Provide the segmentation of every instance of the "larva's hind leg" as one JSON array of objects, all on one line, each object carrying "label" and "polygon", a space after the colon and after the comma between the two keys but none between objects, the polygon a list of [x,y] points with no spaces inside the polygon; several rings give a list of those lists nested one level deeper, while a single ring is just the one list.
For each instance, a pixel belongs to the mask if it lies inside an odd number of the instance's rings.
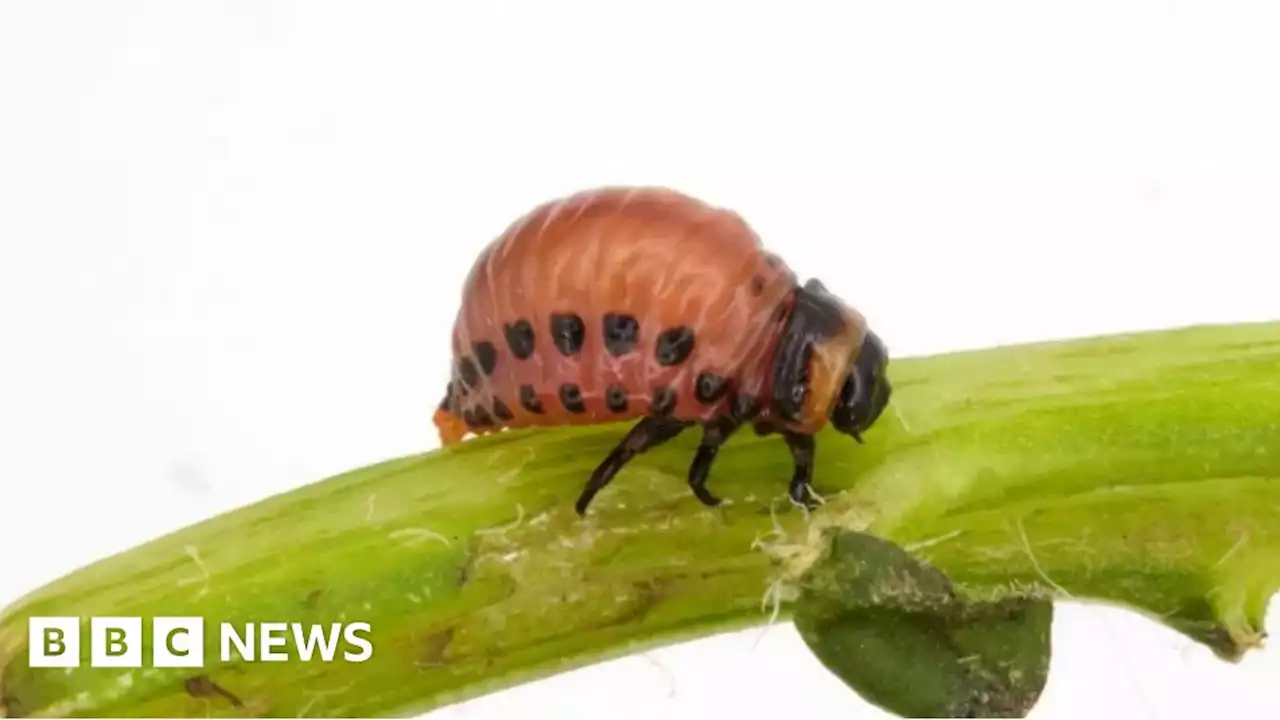
[{"label": "larva's hind leg", "polygon": [[703,438],[689,471],[688,482],[695,496],[704,504],[710,507],[718,506],[722,501],[706,489],[711,465],[719,450],[740,426],[741,422],[730,416],[726,416],[704,426]]},{"label": "larva's hind leg", "polygon": [[638,422],[595,470],[586,484],[575,506],[579,515],[585,515],[586,510],[595,495],[610,482],[614,477],[634,456],[663,443],[677,436],[690,424],[686,422],[668,418],[646,417]]}]

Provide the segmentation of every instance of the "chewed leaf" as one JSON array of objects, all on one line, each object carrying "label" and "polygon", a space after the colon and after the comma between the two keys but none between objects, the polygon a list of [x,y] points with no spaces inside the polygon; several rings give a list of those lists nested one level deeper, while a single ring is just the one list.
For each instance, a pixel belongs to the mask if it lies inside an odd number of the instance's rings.
[{"label": "chewed leaf", "polygon": [[1034,706],[1045,684],[1049,665],[1052,602],[1043,598],[1013,596],[992,602],[971,600],[954,592],[947,577],[890,542],[860,532],[834,531],[828,550],[805,575],[793,614],[798,631],[822,663],[866,699],[890,711],[906,717],[1023,717]]},{"label": "chewed leaf", "polygon": [[1112,489],[1108,491],[1022,502],[1008,507],[948,515],[901,538],[908,543],[930,536],[949,538],[920,549],[917,553],[945,571],[958,586],[980,596],[997,597],[1012,588],[1040,588],[1062,597],[1109,601],[1144,613],[1211,648],[1221,658],[1234,661],[1262,641],[1266,605],[1280,583],[1280,478],[1226,478]]},{"label": "chewed leaf", "polygon": [[[786,580],[808,577],[808,600],[776,607],[780,618],[794,615],[823,660],[878,702],[940,714],[1019,715],[1035,701],[1043,681],[1052,598],[1096,598],[1140,608],[1232,658],[1259,642],[1264,608],[1280,579],[1280,322],[1195,328],[999,348],[893,361],[894,401],[860,445],[830,429],[819,436],[813,487],[826,501],[812,514],[792,510],[784,501],[793,459],[779,440],[740,433],[717,456],[711,484],[726,503],[710,510],[689,493],[686,471],[700,439],[692,432],[635,458],[581,518],[572,507],[587,478],[627,432],[627,423],[502,433],[344,473],[206,520],[77,570],[0,610],[0,717],[379,717],[412,715],[630,651],[769,621],[760,599],[790,597]],[[202,668],[33,668],[27,654],[30,617],[92,617],[204,617],[206,662]],[[368,622],[374,651],[367,661],[246,662],[221,656],[218,626],[278,621],[317,625]]]}]

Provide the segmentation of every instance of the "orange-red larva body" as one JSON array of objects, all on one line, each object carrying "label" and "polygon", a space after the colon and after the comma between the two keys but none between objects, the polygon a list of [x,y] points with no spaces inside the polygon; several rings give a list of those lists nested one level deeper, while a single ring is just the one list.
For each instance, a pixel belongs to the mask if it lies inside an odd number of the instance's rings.
[{"label": "orange-red larva body", "polygon": [[[513,417],[473,430],[479,434],[503,428],[594,423],[638,418],[650,413],[654,391],[668,387],[676,396],[671,416],[687,421],[705,422],[726,412],[730,394],[708,404],[697,400],[695,382],[703,371],[738,381],[740,392],[762,394],[768,360],[781,328],[779,306],[787,302],[797,282],[778,257],[765,253],[756,234],[736,215],[671,191],[644,188],[595,190],[543,205],[519,220],[483,252],[467,280],[453,335],[455,360],[475,360],[475,343],[489,342],[497,355],[490,373],[478,372],[480,382],[449,409],[458,417],[480,408],[491,417],[494,398],[505,404]],[[604,318],[608,314],[631,316],[639,323],[635,350],[615,357],[605,346]],[[693,349],[685,361],[665,367],[658,361],[655,344],[662,332],[686,326],[693,334]],[[584,332],[580,351],[568,356],[557,348],[551,336],[551,317],[557,314],[581,317]],[[533,354],[525,359],[515,358],[505,336],[505,326],[524,320],[533,330]],[[560,388],[569,382],[579,386],[584,411],[571,413],[560,399]],[[610,386],[626,389],[626,411],[609,409],[606,395]],[[533,387],[542,413],[531,412],[521,403],[520,388]]]},{"label": "orange-red larva body", "polygon": [[[759,432],[782,431],[790,443],[801,443],[823,426],[843,391],[850,396],[850,366],[866,336],[864,318],[828,296],[820,285],[800,287],[794,274],[777,256],[765,250],[759,237],[739,215],[669,189],[612,187],[581,192],[540,205],[513,223],[481,253],[465,282],[452,336],[453,368],[449,389],[434,418],[445,444],[506,428],[593,424],[641,418],[641,424],[606,462],[616,465],[693,425],[716,429],[716,448],[742,422],[753,421]],[[782,377],[797,387],[797,412],[777,413],[775,379]],[[799,357],[789,375],[779,375],[780,357]],[[805,313],[795,311],[797,301],[815,297]],[[689,480],[699,493],[705,467]],[[612,477],[617,467],[596,474]]]}]

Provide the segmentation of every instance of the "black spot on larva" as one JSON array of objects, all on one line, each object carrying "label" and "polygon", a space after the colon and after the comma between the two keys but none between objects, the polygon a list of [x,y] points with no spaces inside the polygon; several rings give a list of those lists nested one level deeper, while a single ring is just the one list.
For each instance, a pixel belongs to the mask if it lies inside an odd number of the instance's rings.
[{"label": "black spot on larva", "polygon": [[614,385],[609,387],[606,394],[606,403],[609,410],[616,413],[626,412],[628,405],[627,391],[622,386]]},{"label": "black spot on larva", "polygon": [[658,337],[655,350],[655,355],[659,364],[665,367],[677,365],[685,361],[691,354],[695,344],[694,330],[686,326],[679,326],[663,331]]},{"label": "black spot on larva", "polygon": [[675,407],[677,400],[674,390],[668,387],[661,387],[654,390],[651,400],[650,414],[655,416],[662,417],[670,415]]},{"label": "black spot on larva", "polygon": [[470,357],[463,357],[458,360],[457,369],[458,376],[467,388],[475,388],[479,382],[479,373],[474,363]]},{"label": "black spot on larva", "polygon": [[639,323],[635,317],[629,315],[609,313],[603,316],[604,343],[608,352],[615,357],[624,355],[633,351],[638,342],[639,332]]},{"label": "black spot on larva", "polygon": [[513,323],[504,325],[504,333],[509,348],[512,354],[516,359],[523,360],[532,356],[535,348],[535,342],[534,329],[529,321],[521,319]]},{"label": "black spot on larva", "polygon": [[522,407],[529,412],[537,414],[541,414],[545,411],[535,390],[531,385],[523,385],[520,389],[520,402]]},{"label": "black spot on larva", "polygon": [[487,341],[483,341],[473,344],[473,352],[481,370],[486,375],[491,375],[496,366],[497,358],[496,350],[493,344]]},{"label": "black spot on larva", "polygon": [[765,288],[766,283],[763,277],[759,276],[756,276],[752,278],[750,285],[751,293],[756,296],[758,296],[762,294]]},{"label": "black spot on larva", "polygon": [[560,386],[559,391],[559,396],[561,403],[565,409],[573,413],[581,413],[585,411],[585,407],[582,396],[580,387],[576,384],[572,383],[568,383]]},{"label": "black spot on larva", "polygon": [[499,421],[508,421],[512,420],[514,416],[508,406],[499,399],[495,398],[493,400],[493,414]]},{"label": "black spot on larva", "polygon": [[702,372],[696,377],[695,396],[702,404],[711,404],[723,398],[728,388],[728,382],[726,378],[709,372]]},{"label": "black spot on larva", "polygon": [[733,415],[738,419],[744,421],[753,419],[760,412],[761,404],[758,398],[749,394],[740,394],[734,397],[733,410]]},{"label": "black spot on larva", "polygon": [[473,423],[471,423],[473,427],[490,427],[494,424],[493,419],[488,410],[481,406],[475,406],[473,414]]},{"label": "black spot on larva", "polygon": [[585,326],[583,320],[576,314],[552,314],[550,321],[550,329],[553,341],[560,353],[566,356],[572,356],[580,353],[585,337]]}]

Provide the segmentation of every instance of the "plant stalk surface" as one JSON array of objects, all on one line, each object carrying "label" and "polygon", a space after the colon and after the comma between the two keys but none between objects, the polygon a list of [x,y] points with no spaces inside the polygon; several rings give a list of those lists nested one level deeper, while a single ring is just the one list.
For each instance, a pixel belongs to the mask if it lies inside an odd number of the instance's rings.
[{"label": "plant stalk surface", "polygon": [[[726,502],[710,509],[693,498],[685,478],[698,438],[690,433],[634,459],[580,519],[572,505],[588,475],[627,431],[627,425],[508,432],[338,475],[230,512],[84,567],[26,596],[0,614],[0,717],[401,716],[415,714],[584,665],[682,640],[789,618],[808,571],[830,546],[831,530],[857,531],[890,541],[941,571],[964,597],[996,601],[1010,596],[1099,600],[1141,610],[1234,661],[1261,641],[1265,605],[1280,584],[1280,323],[1198,327],[899,359],[890,364],[894,401],[861,445],[830,431],[818,437],[814,489],[826,502],[806,513],[784,499],[792,459],[782,440],[739,432],[717,456],[709,487]],[[143,616],[200,616],[206,619],[204,668],[153,668],[148,636],[141,668],[30,668],[27,619],[32,616]],[[222,662],[219,623],[369,623],[372,657],[361,662],[321,661]],[[80,653],[88,659],[86,619]]]}]

